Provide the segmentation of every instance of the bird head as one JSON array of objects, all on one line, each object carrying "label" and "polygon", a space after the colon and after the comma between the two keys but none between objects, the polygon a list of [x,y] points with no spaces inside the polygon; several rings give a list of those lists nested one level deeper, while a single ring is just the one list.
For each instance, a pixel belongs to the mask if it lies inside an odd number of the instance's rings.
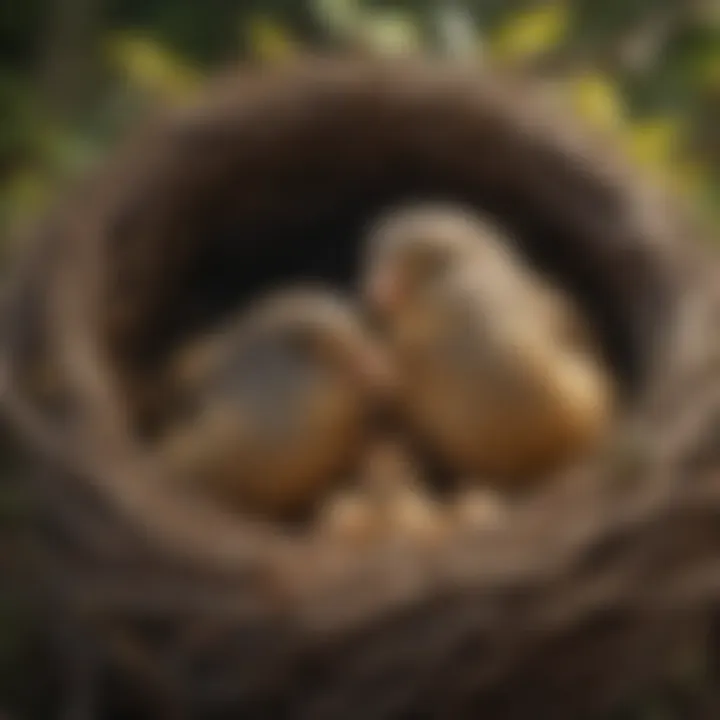
[{"label": "bird head", "polygon": [[391,391],[394,381],[391,363],[380,345],[366,327],[361,314],[347,299],[323,288],[297,287],[283,290],[261,300],[249,313],[254,337],[260,334],[274,343],[287,349],[292,356],[307,359],[343,381],[351,383],[360,392],[368,393],[372,396],[383,396]]},{"label": "bird head", "polygon": [[423,205],[393,210],[371,229],[363,294],[371,308],[381,316],[394,315],[425,292],[440,284],[457,269],[463,267],[470,258],[480,258],[487,263],[494,262],[505,252],[500,233],[487,222],[459,207],[448,205]]}]

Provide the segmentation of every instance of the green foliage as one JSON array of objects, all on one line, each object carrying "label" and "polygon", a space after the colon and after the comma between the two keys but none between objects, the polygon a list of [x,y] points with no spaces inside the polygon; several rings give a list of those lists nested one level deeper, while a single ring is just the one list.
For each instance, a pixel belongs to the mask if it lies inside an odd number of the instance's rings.
[{"label": "green foliage", "polygon": [[[713,100],[720,86],[720,21],[688,10],[670,0],[549,0],[540,3],[529,0],[457,0],[454,4],[438,0],[303,0],[252,0],[239,4],[231,0],[104,0],[95,0],[100,12],[93,45],[99,77],[87,90],[88,102],[69,120],[52,114],[46,88],[39,82],[53,7],[71,9],[73,1],[9,0],[0,7],[0,229],[38,211],[56,182],[90,163],[100,150],[136,116],[154,106],[182,102],[192,95],[204,74],[216,66],[248,55],[267,62],[287,61],[307,45],[352,43],[383,54],[421,50],[454,50],[448,44],[464,42],[462,53],[493,64],[533,67],[548,58],[560,58],[560,73],[570,106],[593,122],[616,133],[634,157],[651,171],[704,198],[717,195],[718,177],[709,168],[720,164],[720,144],[717,140],[718,111]],[[454,34],[444,26],[449,7],[466,13],[454,18],[469,18],[472,23]],[[623,58],[644,53],[651,58],[640,70]],[[704,167],[696,158],[711,160]]]},{"label": "green foliage", "polygon": [[493,35],[492,49],[495,56],[507,62],[515,62],[531,59],[546,53],[564,42],[568,36],[571,25],[571,9],[567,2],[556,0],[517,13],[499,26]]}]

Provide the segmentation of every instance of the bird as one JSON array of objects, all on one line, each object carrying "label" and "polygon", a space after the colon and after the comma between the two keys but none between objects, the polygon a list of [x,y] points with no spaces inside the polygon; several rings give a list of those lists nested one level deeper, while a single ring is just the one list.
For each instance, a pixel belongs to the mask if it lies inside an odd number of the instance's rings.
[{"label": "bird", "polygon": [[260,297],[221,328],[180,350],[168,365],[168,396],[175,395],[175,415],[157,442],[156,455],[171,478],[183,478],[188,485],[232,509],[272,519],[295,518],[307,513],[330,487],[359,460],[377,409],[381,408],[392,387],[392,372],[380,346],[366,327],[362,315],[349,298],[323,287],[297,286],[270,292]]},{"label": "bird", "polygon": [[368,228],[359,292],[380,326],[398,377],[397,400],[403,420],[452,474],[519,489],[590,451],[607,432],[616,404],[615,382],[597,337],[576,301],[529,265],[512,236],[486,216],[457,204],[424,202],[390,209]]}]

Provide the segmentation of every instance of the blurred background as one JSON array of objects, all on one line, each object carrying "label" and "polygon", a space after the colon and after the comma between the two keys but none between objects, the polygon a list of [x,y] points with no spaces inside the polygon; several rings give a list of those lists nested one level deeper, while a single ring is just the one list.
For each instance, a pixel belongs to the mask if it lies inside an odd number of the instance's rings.
[{"label": "blurred background", "polygon": [[[552,78],[573,109],[585,119],[612,134],[647,172],[676,192],[687,196],[711,222],[719,222],[720,166],[720,0],[573,0],[544,2],[513,0],[400,0],[391,3],[360,0],[0,0],[0,237],[5,251],[67,181],[94,164],[139,119],[163,108],[191,101],[208,74],[240,60],[274,63],[290,62],[307,49],[351,48],[380,53],[422,52],[459,56],[485,66],[517,67]],[[0,711],[24,718],[35,692],[27,658],[32,630],[28,607],[9,590],[1,575],[12,561],[2,541],[19,510],[14,499],[0,490]],[[669,717],[644,708],[642,717]]]},{"label": "blurred background", "polygon": [[108,0],[4,0],[0,5],[0,232],[6,235],[40,210],[58,183],[89,165],[137,118],[160,107],[190,100],[209,72],[248,57],[262,62],[288,62],[303,49],[352,46],[385,54],[415,50],[469,56],[479,63],[521,66],[556,77],[579,113],[613,131],[641,163],[712,210],[718,189],[720,90],[720,0],[399,0],[390,3],[361,0]]}]

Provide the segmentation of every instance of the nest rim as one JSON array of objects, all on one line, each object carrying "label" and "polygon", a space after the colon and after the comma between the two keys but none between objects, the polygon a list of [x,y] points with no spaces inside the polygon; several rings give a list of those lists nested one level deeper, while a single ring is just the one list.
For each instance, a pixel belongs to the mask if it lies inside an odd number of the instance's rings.
[{"label": "nest rim", "polygon": [[[168,243],[179,222],[168,219],[178,204],[167,201],[174,191],[186,199],[197,178],[177,176],[189,153],[211,178],[228,178],[229,159],[205,156],[214,143],[241,142],[248,166],[290,137],[298,148],[295,173],[313,146],[299,129],[312,129],[319,107],[324,109],[324,122],[346,131],[359,104],[366,110],[357,137],[381,138],[383,123],[394,128],[393,142],[415,148],[429,147],[428,166],[442,164],[436,126],[412,126],[417,109],[435,109],[444,130],[456,123],[473,138],[473,126],[503,135],[498,128],[511,127],[508,142],[550,168],[559,189],[552,193],[553,182],[534,184],[538,202],[585,238],[580,248],[564,247],[575,259],[574,271],[595,263],[617,308],[625,312],[625,342],[640,349],[640,391],[608,443],[613,446],[639,418],[655,428],[652,406],[659,389],[698,358],[677,359],[677,343],[691,284],[684,272],[683,235],[662,205],[647,199],[647,188],[627,166],[588,140],[564,139],[555,123],[534,123],[516,100],[516,89],[453,65],[391,61],[312,61],[293,68],[252,70],[222,81],[192,107],[175,112],[108,163],[98,177],[82,187],[78,208],[91,208],[80,223],[72,210],[51,221],[62,228],[61,242],[50,232],[46,244],[59,243],[65,252],[48,270],[45,329],[69,389],[80,398],[80,420],[73,434],[59,437],[11,381],[21,357],[18,327],[6,327],[3,406],[12,424],[34,433],[31,445],[48,448],[72,481],[102,498],[101,504],[126,520],[162,563],[188,563],[196,578],[221,578],[230,584],[221,604],[241,603],[227,614],[283,618],[283,626],[302,628],[305,635],[345,633],[452,588],[500,596],[518,586],[548,584],[588,562],[586,555],[604,536],[631,534],[674,497],[674,483],[664,478],[659,457],[642,458],[644,473],[656,473],[657,491],[626,498],[626,511],[617,515],[618,499],[602,484],[614,466],[612,447],[563,472],[544,495],[517,510],[505,529],[459,529],[434,549],[401,542],[394,547],[325,547],[316,536],[304,540],[185,501],[172,502],[154,487],[152,476],[162,473],[132,440],[131,422],[110,362],[133,336],[148,338],[135,316],[114,313],[123,258],[112,235],[142,238],[161,227]],[[141,298],[165,271],[167,248],[144,260],[155,272],[132,280]],[[355,151],[345,136],[355,166],[372,178],[388,155]],[[573,185],[588,185],[589,205],[560,209]],[[471,172],[478,159],[455,147],[455,172]],[[478,188],[511,181],[493,164]],[[133,225],[133,213],[143,219],[143,198],[151,197],[163,210]],[[551,530],[537,518],[569,508],[571,514]],[[37,271],[31,267],[18,282],[17,303],[27,302],[23,281]],[[480,148],[491,142],[478,130]],[[106,332],[108,326],[120,328],[115,336]],[[82,445],[93,444],[92,452],[81,452]],[[400,156],[412,167],[412,155]],[[594,203],[606,203],[599,214]]]}]

